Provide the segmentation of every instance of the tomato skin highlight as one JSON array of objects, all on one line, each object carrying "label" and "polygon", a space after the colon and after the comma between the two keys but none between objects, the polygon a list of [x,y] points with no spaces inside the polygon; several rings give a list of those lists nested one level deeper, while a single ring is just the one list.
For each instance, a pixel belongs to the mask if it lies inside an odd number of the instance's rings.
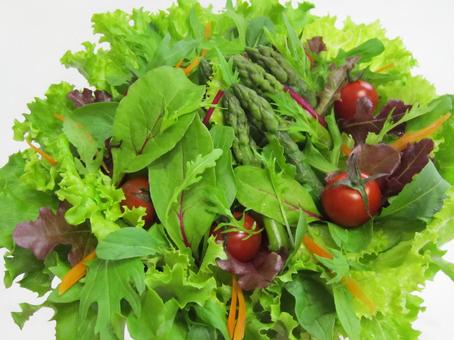
[{"label": "tomato skin highlight", "polygon": [[143,207],[146,209],[146,214],[143,218],[145,222],[145,226],[150,226],[153,222],[155,218],[155,210],[150,197],[149,188],[149,183],[147,177],[136,177],[128,180],[123,184],[121,188],[125,195],[125,199],[121,202],[121,206],[125,206],[130,209],[134,208]]},{"label": "tomato skin highlight", "polygon": [[[382,196],[380,188],[375,180],[371,180],[365,184],[365,190],[367,195],[369,208],[369,214],[367,211],[360,192],[356,190],[343,185],[336,186],[336,183],[349,177],[346,172],[342,172],[333,176],[327,180],[327,184],[321,196],[322,205],[326,215],[335,223],[344,227],[351,228],[359,226],[365,223],[380,210],[381,206]],[[362,174],[363,179],[368,175]]]},{"label": "tomato skin highlight", "polygon": [[[255,234],[246,239],[244,239],[248,234],[244,232],[241,231],[237,232],[231,232],[224,234],[225,240],[225,247],[227,252],[234,258],[239,261],[244,262],[249,262],[256,256],[259,251],[261,247],[262,237],[261,233]],[[244,226],[246,229],[251,230],[256,222],[249,214],[245,214],[244,219]],[[236,213],[233,215],[238,219],[238,214]]]},{"label": "tomato skin highlight", "polygon": [[378,95],[376,91],[372,85],[365,81],[359,80],[354,82],[349,83],[343,87],[340,91],[340,99],[335,101],[334,106],[335,114],[337,119],[352,120],[356,113],[357,103],[360,98],[366,97],[371,100],[373,107],[373,112],[376,108],[378,103]]}]

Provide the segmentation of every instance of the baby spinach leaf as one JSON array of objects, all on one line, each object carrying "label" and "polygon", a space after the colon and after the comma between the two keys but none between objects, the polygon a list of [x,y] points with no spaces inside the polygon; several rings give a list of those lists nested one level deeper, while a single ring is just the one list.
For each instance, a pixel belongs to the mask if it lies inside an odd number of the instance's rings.
[{"label": "baby spinach leaf", "polygon": [[152,162],[175,147],[178,142],[184,135],[194,117],[194,113],[202,104],[202,98],[204,94],[204,87],[196,85],[186,78],[183,72],[172,67],[163,66],[152,70],[131,86],[126,97],[120,102],[113,126],[114,145],[118,144],[118,148],[113,148],[114,170],[114,181],[117,182],[123,172],[135,172],[144,168]]},{"label": "baby spinach leaf", "polygon": [[216,175],[216,185],[222,193],[225,200],[225,205],[230,207],[235,199],[236,195],[236,186],[232,164],[233,162],[231,150],[232,144],[235,137],[233,128],[226,126],[216,125],[209,131],[213,140],[214,147],[223,151],[221,157],[217,160],[215,169]]},{"label": "baby spinach leaf", "polygon": [[191,168],[203,157],[214,158],[220,156],[213,147],[213,143],[209,132],[197,116],[183,138],[172,150],[148,166],[149,173],[150,189],[151,196],[159,218],[173,241],[179,248],[191,245],[193,249],[196,249],[202,238],[208,231],[214,218],[213,214],[209,210],[207,197],[210,191],[216,186],[216,176],[213,162],[204,167],[203,176],[197,181],[188,186],[184,183],[193,182],[188,179],[191,175]]}]

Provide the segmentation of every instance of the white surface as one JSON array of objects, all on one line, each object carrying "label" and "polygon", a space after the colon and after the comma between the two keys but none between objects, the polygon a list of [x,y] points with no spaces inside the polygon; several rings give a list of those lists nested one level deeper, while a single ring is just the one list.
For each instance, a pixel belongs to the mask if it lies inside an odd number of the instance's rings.
[{"label": "white surface", "polygon": [[[90,18],[93,13],[113,10],[118,8],[127,9],[141,6],[150,10],[167,7],[172,1],[143,1],[119,0],[89,1],[49,0],[32,1],[28,0],[0,0],[0,75],[0,166],[7,162],[7,156],[23,146],[12,141],[11,125],[14,119],[19,118],[21,113],[26,111],[26,104],[35,96],[42,96],[50,83],[66,80],[78,86],[85,86],[84,79],[73,70],[65,70],[58,60],[67,49],[78,50],[82,41],[92,39]],[[342,19],[349,15],[357,22],[367,22],[380,19],[391,36],[401,36],[420,63],[417,71],[435,84],[440,93],[454,93],[454,40],[452,36],[454,29],[453,11],[454,4],[451,0],[423,1],[400,0],[364,1],[343,0],[331,1],[313,1],[317,6],[315,13],[336,15]],[[422,331],[421,339],[433,340],[454,339],[454,329],[450,312],[454,298],[454,286],[444,274],[438,274],[433,282],[428,283],[423,295],[428,310],[421,314],[415,326]],[[38,312],[21,332],[14,324],[10,312],[18,309],[18,304],[25,301],[33,303],[37,301],[35,295],[16,286],[6,290],[0,282],[0,321],[1,339],[12,340],[41,340],[54,338],[54,323],[48,321],[52,314],[50,310]],[[454,260],[454,245],[450,244],[447,259]],[[218,7],[223,5],[224,1],[200,1],[204,3],[213,3]],[[0,261],[0,280],[3,276],[3,261]]]}]

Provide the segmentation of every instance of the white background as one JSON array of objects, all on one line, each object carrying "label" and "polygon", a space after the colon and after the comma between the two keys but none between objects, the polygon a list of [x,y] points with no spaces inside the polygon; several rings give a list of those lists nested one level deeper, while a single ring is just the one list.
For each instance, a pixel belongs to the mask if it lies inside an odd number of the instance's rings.
[{"label": "white background", "polygon": [[[80,87],[86,85],[83,79],[76,71],[63,69],[58,60],[67,49],[78,50],[82,41],[93,39],[91,31],[90,17],[93,13],[113,10],[119,8],[127,10],[136,7],[143,7],[150,10],[167,7],[172,1],[145,0],[141,1],[120,0],[87,1],[61,0],[0,0],[0,166],[6,163],[8,155],[24,146],[13,142],[11,127],[14,119],[19,118],[21,113],[26,111],[26,104],[35,96],[42,96],[49,84],[65,80]],[[357,22],[369,22],[380,19],[391,37],[400,36],[421,64],[415,72],[421,74],[436,85],[440,93],[454,93],[454,2],[450,0],[423,1],[419,0],[396,0],[366,1],[340,0],[332,1],[312,0],[317,6],[315,13],[337,15],[340,19],[350,16]],[[438,274],[433,282],[429,282],[422,294],[427,310],[421,314],[415,326],[422,331],[421,339],[439,340],[454,339],[454,328],[452,324],[452,304],[454,300],[454,286],[444,274]],[[18,309],[18,304],[25,301],[33,303],[38,301],[35,295],[16,286],[6,290],[0,282],[0,338],[7,340],[26,339],[41,340],[54,338],[54,322],[48,322],[52,314],[51,310],[41,311],[35,315],[22,331],[13,323],[10,312]],[[454,261],[454,244],[450,243],[447,259]],[[200,1],[205,4],[212,3],[219,9],[225,1]],[[0,279],[3,279],[3,261],[0,261]]]}]

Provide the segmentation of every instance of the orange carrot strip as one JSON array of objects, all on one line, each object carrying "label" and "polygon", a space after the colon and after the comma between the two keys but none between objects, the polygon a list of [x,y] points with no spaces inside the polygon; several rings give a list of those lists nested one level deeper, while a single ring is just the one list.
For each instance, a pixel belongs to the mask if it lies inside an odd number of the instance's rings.
[{"label": "orange carrot strip", "polygon": [[55,113],[54,116],[56,119],[62,122],[63,122],[65,117],[61,114]]},{"label": "orange carrot strip", "polygon": [[52,157],[48,154],[39,148],[35,146],[28,141],[26,141],[29,147],[37,153],[50,164],[54,167],[57,163],[57,161]]},{"label": "orange carrot strip", "polygon": [[344,144],[342,144],[341,147],[341,151],[344,156],[349,156],[352,150],[348,145]]},{"label": "orange carrot strip", "polygon": [[184,67],[184,72],[187,76],[188,75],[198,66],[200,62],[200,58],[197,56],[185,69]]},{"label": "orange carrot strip", "polygon": [[181,68],[182,65],[184,61],[183,57],[182,59],[179,60],[175,66],[175,68]]},{"label": "orange carrot strip", "polygon": [[238,318],[235,329],[234,333],[233,340],[243,340],[244,338],[246,323],[246,305],[244,296],[241,287],[238,285]]},{"label": "orange carrot strip", "polygon": [[58,291],[61,296],[63,294],[78,282],[81,278],[85,276],[87,269],[86,262],[92,260],[96,257],[96,253],[97,252],[93,251],[68,271],[63,278],[59,286]]},{"label": "orange carrot strip", "polygon": [[232,276],[232,295],[229,313],[228,318],[227,325],[229,336],[231,339],[233,337],[235,328],[236,320],[237,299],[238,297],[238,284],[234,276]]},{"label": "orange carrot strip", "polygon": [[376,307],[373,301],[369,299],[360,287],[357,281],[353,279],[348,277],[344,277],[341,282],[345,285],[352,295],[360,301],[369,308],[370,312],[373,313],[376,311]]},{"label": "orange carrot strip", "polygon": [[303,238],[303,242],[307,249],[312,253],[319,256],[324,258],[331,259],[333,258],[333,255],[326,250],[315,242],[310,236],[306,235]]},{"label": "orange carrot strip", "polygon": [[209,40],[211,38],[212,34],[212,22],[209,22],[205,25],[204,30],[204,36],[205,40]]},{"label": "orange carrot strip", "polygon": [[428,126],[418,131],[412,132],[407,132],[397,140],[390,145],[396,149],[396,150],[401,151],[405,149],[409,144],[417,142],[434,134],[443,124],[445,122],[451,117],[451,113],[447,113],[438,119]]},{"label": "orange carrot strip", "polygon": [[388,70],[394,68],[395,65],[392,63],[388,64],[387,64],[381,67],[374,71],[377,73],[380,73]]}]

